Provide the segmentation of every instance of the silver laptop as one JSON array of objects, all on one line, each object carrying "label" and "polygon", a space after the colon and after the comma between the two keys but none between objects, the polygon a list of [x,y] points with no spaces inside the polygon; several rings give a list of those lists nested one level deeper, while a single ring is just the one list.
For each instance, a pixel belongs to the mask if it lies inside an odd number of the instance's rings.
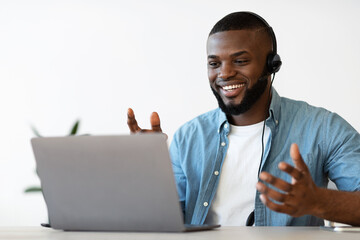
[{"label": "silver laptop", "polygon": [[183,215],[181,211],[172,168],[165,137],[160,134],[145,134],[141,135],[111,136],[83,136],[40,138],[35,138],[31,140],[44,197],[48,211],[49,222],[52,228],[75,231],[151,231],[178,232],[210,229],[219,226],[185,226],[183,222]]}]

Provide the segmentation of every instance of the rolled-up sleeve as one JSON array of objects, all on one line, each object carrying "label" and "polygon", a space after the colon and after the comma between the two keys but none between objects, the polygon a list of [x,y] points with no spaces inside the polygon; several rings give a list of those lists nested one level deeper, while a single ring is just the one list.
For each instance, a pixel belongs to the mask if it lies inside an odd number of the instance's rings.
[{"label": "rolled-up sleeve", "polygon": [[324,170],[328,175],[329,179],[334,182],[339,190],[348,191],[360,191],[360,135],[351,125],[338,115],[334,113],[329,113],[327,120],[327,125],[325,131],[326,136],[325,141],[327,151],[326,162],[324,166]]}]

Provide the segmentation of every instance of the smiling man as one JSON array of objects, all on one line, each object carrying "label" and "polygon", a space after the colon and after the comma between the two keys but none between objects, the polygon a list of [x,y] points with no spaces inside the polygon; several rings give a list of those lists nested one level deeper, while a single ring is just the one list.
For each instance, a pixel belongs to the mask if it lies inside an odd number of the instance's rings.
[{"label": "smiling man", "polygon": [[[276,48],[276,39],[272,29],[260,16],[249,12],[237,12],[228,15],[215,24],[209,35],[207,43],[208,74],[210,86],[219,104],[219,108],[199,116],[184,125],[175,133],[170,151],[178,191],[186,223],[197,224],[208,223],[226,225],[323,225],[323,219],[360,226],[360,135],[341,117],[324,109],[311,106],[303,102],[280,97],[273,87],[271,78],[279,69],[282,64]],[[151,117],[152,130],[142,130],[137,124],[133,111],[128,109],[128,124],[132,133],[148,131],[161,132],[159,116],[154,112]],[[340,191],[326,189],[329,178],[335,182]]]},{"label": "smiling man", "polygon": [[261,122],[264,118],[266,113],[269,91],[264,91],[270,88],[267,79],[269,75],[267,71],[266,64],[267,55],[272,51],[271,41],[269,40],[262,44],[263,39],[267,39],[268,36],[263,27],[259,30],[241,30],[223,31],[214,33],[209,36],[207,45],[208,59],[208,75],[211,88],[218,101],[219,106],[224,113],[228,115],[230,123],[240,126]]}]

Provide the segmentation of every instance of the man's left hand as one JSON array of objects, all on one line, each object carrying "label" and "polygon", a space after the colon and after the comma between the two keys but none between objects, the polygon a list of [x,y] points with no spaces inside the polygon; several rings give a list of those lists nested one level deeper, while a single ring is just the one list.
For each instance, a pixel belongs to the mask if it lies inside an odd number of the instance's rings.
[{"label": "man's left hand", "polygon": [[[257,183],[256,188],[261,193],[260,198],[263,203],[269,208],[274,211],[284,213],[294,217],[298,217],[307,214],[315,215],[317,211],[317,201],[320,194],[317,187],[313,181],[307,166],[306,165],[301,156],[297,145],[292,143],[290,150],[290,155],[296,167],[294,167],[284,162],[279,163],[278,167],[281,170],[292,176],[292,182],[289,183],[266,172],[262,172],[259,176],[260,179],[269,184],[282,191],[280,192],[271,188],[260,182]],[[275,203],[273,200],[277,201],[279,203]]]}]

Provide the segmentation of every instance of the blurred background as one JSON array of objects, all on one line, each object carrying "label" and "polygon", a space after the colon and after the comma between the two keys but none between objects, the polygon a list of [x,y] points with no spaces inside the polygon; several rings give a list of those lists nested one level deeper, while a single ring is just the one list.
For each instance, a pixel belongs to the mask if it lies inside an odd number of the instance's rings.
[{"label": "blurred background", "polygon": [[44,136],[67,135],[76,120],[80,120],[79,134],[128,134],[126,119],[127,108],[132,106],[141,127],[148,128],[151,111],[157,111],[161,117],[162,128],[169,136],[170,142],[174,131],[184,123],[200,114],[217,107],[217,103],[210,90],[207,78],[205,45],[209,31],[218,20],[230,12],[239,11],[253,11],[263,16],[274,29],[278,43],[278,52],[282,57],[283,65],[274,82],[274,86],[281,96],[306,101],[313,105],[323,107],[338,113],[356,129],[360,131],[360,113],[358,106],[360,99],[360,29],[357,25],[360,21],[360,2],[355,0],[305,0],[297,1],[275,0],[254,0],[250,1],[236,0],[184,0],[180,1],[142,0],[123,1],[119,0],[0,0],[0,209],[0,226],[32,226],[47,221],[46,209],[41,193],[23,193],[27,187],[40,184],[35,172],[35,164],[29,140],[34,136],[30,126],[34,126]]}]

